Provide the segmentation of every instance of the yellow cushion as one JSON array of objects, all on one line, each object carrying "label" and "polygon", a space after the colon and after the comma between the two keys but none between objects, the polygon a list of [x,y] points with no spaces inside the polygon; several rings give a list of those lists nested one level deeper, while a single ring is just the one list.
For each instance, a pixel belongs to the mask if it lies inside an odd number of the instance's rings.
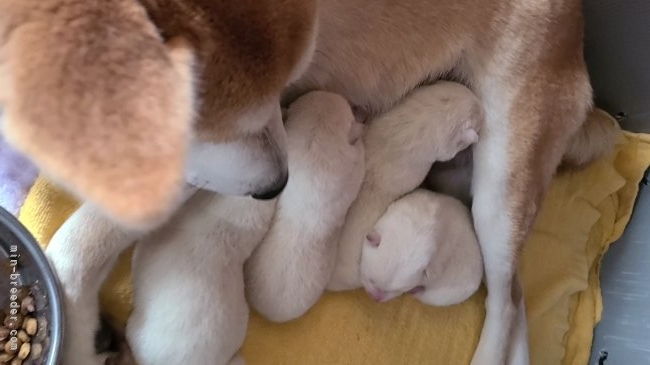
[{"label": "yellow cushion", "polygon": [[[587,365],[589,357],[594,325],[600,320],[602,307],[598,275],[600,260],[608,245],[620,236],[630,217],[639,182],[645,169],[650,163],[650,135],[625,133],[613,156],[595,163],[583,171],[561,175],[555,178],[532,235],[524,251],[521,270],[525,293],[530,329],[531,359],[532,365]],[[328,294],[303,318],[288,324],[271,324],[253,313],[247,339],[242,351],[248,365],[310,364],[315,365],[345,364],[406,365],[431,364],[467,364],[477,343],[484,314],[483,302],[486,290],[482,289],[464,304],[446,308],[429,307],[407,297],[380,305],[370,301],[365,294],[359,291],[340,294]],[[32,190],[21,213],[21,220],[42,244],[46,244],[55,231],[78,205],[72,199],[40,178]],[[124,323],[129,313],[131,301],[129,252],[125,252],[101,293],[103,310],[119,323]]]}]

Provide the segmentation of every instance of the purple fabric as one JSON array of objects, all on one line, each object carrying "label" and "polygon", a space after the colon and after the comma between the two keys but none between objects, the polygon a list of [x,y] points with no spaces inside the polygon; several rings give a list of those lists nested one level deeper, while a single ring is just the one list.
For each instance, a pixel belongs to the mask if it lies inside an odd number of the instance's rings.
[{"label": "purple fabric", "polygon": [[[0,205],[11,213],[17,215],[27,195],[37,176],[38,172],[34,165],[24,156],[9,146],[0,134]],[[2,117],[0,110],[0,120]]]}]

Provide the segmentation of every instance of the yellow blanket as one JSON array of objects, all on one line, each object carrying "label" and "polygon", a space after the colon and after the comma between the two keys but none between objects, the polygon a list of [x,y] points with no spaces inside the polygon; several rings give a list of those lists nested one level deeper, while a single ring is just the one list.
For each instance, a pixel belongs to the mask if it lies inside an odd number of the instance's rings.
[{"label": "yellow blanket", "polygon": [[[531,359],[533,365],[584,365],[588,363],[594,326],[600,319],[602,307],[598,274],[600,261],[609,244],[620,236],[630,217],[639,182],[645,169],[650,163],[650,136],[625,133],[613,157],[596,163],[584,171],[558,176],[554,182],[523,256],[521,271],[524,285],[530,329]],[[409,298],[404,298],[380,305],[371,302],[364,293],[327,294],[308,314],[299,320],[283,325],[271,324],[253,313],[243,354],[249,365],[288,365],[373,364],[377,365],[468,364],[477,341],[484,315],[483,302],[486,293],[484,288],[466,303],[448,308],[427,307]],[[71,198],[39,178],[28,198],[19,218],[44,246],[55,231],[78,206]],[[126,252],[101,293],[103,309],[117,321],[123,323],[127,318],[130,306],[129,261],[130,252]],[[178,298],[181,306],[184,298]]]}]

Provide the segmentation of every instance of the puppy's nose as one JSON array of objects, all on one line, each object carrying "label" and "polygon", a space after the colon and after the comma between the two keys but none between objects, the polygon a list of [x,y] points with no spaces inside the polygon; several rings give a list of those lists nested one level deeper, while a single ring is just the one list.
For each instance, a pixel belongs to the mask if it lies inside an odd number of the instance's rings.
[{"label": "puppy's nose", "polygon": [[368,294],[373,300],[377,302],[381,302],[385,300],[386,298],[386,293],[381,290],[377,289],[368,289],[366,290]]},{"label": "puppy's nose", "polygon": [[269,189],[265,191],[252,194],[252,198],[259,200],[270,200],[278,196],[285,188],[288,181],[288,173],[284,174],[283,178],[277,183]]}]

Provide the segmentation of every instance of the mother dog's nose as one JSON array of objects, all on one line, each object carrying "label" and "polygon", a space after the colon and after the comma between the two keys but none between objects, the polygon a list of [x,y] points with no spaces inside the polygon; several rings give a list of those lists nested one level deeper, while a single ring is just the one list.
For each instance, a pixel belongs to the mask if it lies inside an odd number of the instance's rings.
[{"label": "mother dog's nose", "polygon": [[284,174],[284,177],[281,179],[274,185],[269,189],[265,191],[255,193],[251,195],[253,199],[262,200],[269,200],[274,198],[278,196],[284,189],[288,181],[288,174]]}]

